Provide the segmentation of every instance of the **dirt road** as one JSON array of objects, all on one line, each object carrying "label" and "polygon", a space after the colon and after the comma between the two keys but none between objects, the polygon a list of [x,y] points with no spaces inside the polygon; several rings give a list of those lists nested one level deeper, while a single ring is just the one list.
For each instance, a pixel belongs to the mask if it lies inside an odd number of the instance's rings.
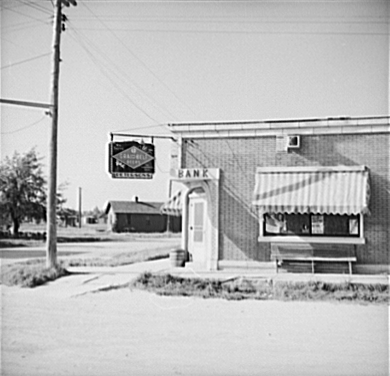
[{"label": "dirt road", "polygon": [[147,293],[126,289],[72,296],[70,279],[64,278],[46,286],[33,289],[2,287],[2,348],[1,355],[2,375],[54,376],[161,375],[250,375],[281,376],[286,375],[363,376],[388,375],[388,306],[318,303],[308,303],[208,300],[193,298],[166,298]]},{"label": "dirt road", "polygon": [[[180,238],[176,237],[146,238],[136,238],[130,241],[123,242],[117,241],[109,241],[85,243],[61,243],[57,244],[59,258],[77,258],[100,257],[112,257],[121,253],[136,252],[144,250],[159,249],[165,249],[169,250],[180,245]],[[33,258],[44,258],[46,255],[46,247],[43,242],[39,247],[26,247],[6,248],[0,249],[0,264],[4,265],[10,263]]]}]

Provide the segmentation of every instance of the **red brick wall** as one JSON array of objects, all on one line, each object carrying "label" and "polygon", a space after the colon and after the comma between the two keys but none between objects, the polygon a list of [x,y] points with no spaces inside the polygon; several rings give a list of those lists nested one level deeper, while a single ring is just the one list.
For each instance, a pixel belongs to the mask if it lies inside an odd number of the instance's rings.
[{"label": "red brick wall", "polygon": [[275,166],[305,166],[366,165],[370,170],[371,196],[370,207],[371,215],[365,217],[365,236],[368,244],[358,247],[358,262],[365,264],[389,264],[390,200],[389,154],[389,134],[357,134],[353,135],[317,135],[301,137],[301,148],[293,152],[276,152],[276,137],[216,139],[200,139],[193,142],[185,142],[183,146],[183,168],[214,167],[221,169],[220,214],[220,249],[219,260],[250,260],[269,261],[270,244],[258,243],[258,221],[255,209],[251,204],[255,180],[256,167]]}]

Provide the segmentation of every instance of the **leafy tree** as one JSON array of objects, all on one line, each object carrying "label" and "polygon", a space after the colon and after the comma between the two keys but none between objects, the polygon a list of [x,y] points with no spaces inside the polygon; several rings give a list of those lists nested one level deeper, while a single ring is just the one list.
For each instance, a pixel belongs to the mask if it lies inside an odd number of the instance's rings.
[{"label": "leafy tree", "polygon": [[[22,155],[15,152],[12,158],[6,157],[0,164],[0,212],[12,222],[14,235],[18,233],[21,224],[26,218],[38,220],[46,219],[46,180],[43,174],[41,161],[34,148],[28,152]],[[58,195],[60,206],[65,202],[60,192]]]},{"label": "leafy tree", "polygon": [[89,214],[94,217],[94,218],[98,220],[102,215],[103,213],[102,209],[101,211],[97,206],[92,210],[91,210]]}]

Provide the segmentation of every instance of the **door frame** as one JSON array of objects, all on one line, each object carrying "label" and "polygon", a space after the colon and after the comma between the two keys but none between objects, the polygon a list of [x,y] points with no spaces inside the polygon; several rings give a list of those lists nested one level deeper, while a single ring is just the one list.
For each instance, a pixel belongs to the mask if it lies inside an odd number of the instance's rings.
[{"label": "door frame", "polygon": [[[208,204],[206,194],[204,191],[198,193],[196,188],[189,194],[188,209],[188,241],[187,245],[188,251],[192,256],[192,261],[198,264],[202,264],[206,262],[207,258],[207,247],[209,235],[209,230],[210,226],[208,212]],[[204,204],[202,215],[202,241],[199,243],[195,241],[195,232],[196,230],[195,225],[196,217],[195,212],[196,214],[195,204]],[[192,210],[191,205],[194,205]]]},{"label": "door frame", "polygon": [[[186,186],[182,196],[182,228],[181,249],[188,251],[188,236],[189,238],[188,223],[189,195],[195,190],[201,188],[205,192],[207,205],[205,227],[206,225],[205,261],[203,268],[206,270],[218,270],[219,252],[219,225],[219,220],[220,178],[220,168],[206,168],[196,169],[181,169],[171,170],[171,181],[180,182]],[[202,173],[195,174],[201,169]]]}]

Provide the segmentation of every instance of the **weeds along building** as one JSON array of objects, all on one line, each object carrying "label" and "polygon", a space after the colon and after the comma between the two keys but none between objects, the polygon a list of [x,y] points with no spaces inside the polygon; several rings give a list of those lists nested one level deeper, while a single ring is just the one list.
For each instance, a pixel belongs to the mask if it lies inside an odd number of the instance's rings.
[{"label": "weeds along building", "polygon": [[390,129],[388,116],[367,117],[258,121],[170,124],[169,128],[178,140],[173,145],[171,156],[171,180],[184,183],[186,189],[181,192],[182,220],[182,247],[189,251],[193,261],[202,265],[207,269],[218,269],[232,267],[251,267],[262,261],[278,260],[279,251],[289,249],[297,260],[283,260],[284,266],[295,266],[298,271],[325,271],[329,268],[338,272],[348,270],[348,263],[335,262],[340,255],[347,255],[354,272],[388,272],[390,234],[390,169],[389,165]]}]

